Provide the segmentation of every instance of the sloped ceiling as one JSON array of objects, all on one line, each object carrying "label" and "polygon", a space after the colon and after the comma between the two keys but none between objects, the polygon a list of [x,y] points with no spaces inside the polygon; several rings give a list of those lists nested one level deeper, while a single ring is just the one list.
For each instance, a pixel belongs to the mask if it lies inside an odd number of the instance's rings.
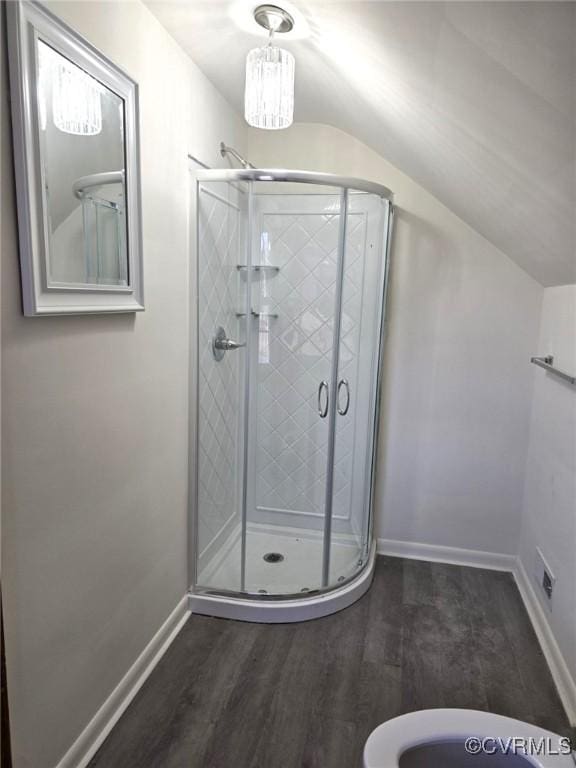
[{"label": "sloped ceiling", "polygon": [[[282,37],[282,44],[297,57],[295,121],[327,123],[355,135],[413,178],[545,286],[576,282],[576,2],[386,2],[354,0],[297,0],[283,5],[298,11],[295,33]],[[147,0],[148,7],[232,104],[243,110],[244,64],[246,52],[264,41],[251,18],[251,10],[258,2],[230,0]]]}]

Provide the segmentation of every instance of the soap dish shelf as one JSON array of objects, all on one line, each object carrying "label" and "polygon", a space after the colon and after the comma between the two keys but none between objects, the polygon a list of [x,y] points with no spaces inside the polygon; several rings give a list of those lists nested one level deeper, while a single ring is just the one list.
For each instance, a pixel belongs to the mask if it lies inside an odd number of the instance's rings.
[{"label": "soap dish shelf", "polygon": [[251,265],[250,267],[246,265],[236,265],[236,269],[240,272],[246,272],[250,271],[257,272],[271,272],[277,274],[280,270],[280,266],[266,265]]},{"label": "soap dish shelf", "polygon": [[[251,309],[250,315],[254,318],[261,318],[278,319],[279,315],[276,313],[268,313],[258,312]],[[235,317],[239,318],[246,317],[246,312],[237,312]]]}]

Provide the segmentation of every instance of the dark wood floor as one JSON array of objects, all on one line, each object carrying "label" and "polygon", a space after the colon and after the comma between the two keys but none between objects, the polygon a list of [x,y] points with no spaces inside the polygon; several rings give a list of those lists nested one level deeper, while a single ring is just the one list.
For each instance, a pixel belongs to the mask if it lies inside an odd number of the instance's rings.
[{"label": "dark wood floor", "polygon": [[91,768],[356,768],[361,765],[362,747],[371,730],[381,722],[410,710],[439,707],[460,707],[487,710],[531,722],[560,733],[568,733],[568,724],[548,669],[511,574],[392,558],[379,557],[373,587],[357,604],[336,615],[301,624],[260,625],[196,616],[191,618],[90,764]]}]

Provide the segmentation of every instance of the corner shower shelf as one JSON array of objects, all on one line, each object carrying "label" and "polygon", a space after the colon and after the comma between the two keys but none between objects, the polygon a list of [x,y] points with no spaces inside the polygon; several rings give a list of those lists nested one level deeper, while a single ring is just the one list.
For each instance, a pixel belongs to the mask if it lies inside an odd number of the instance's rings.
[{"label": "corner shower shelf", "polygon": [[[254,318],[265,318],[276,319],[280,316],[276,313],[263,313],[252,310],[251,311],[250,315]],[[237,318],[244,317],[247,315],[243,312],[237,312],[236,315]]]},{"label": "corner shower shelf", "polygon": [[543,357],[531,357],[531,362],[536,365],[572,384],[572,385],[576,385],[576,377],[558,369],[553,364],[554,359],[552,355],[548,355]]},{"label": "corner shower shelf", "polygon": [[253,265],[249,267],[246,265],[237,265],[237,270],[241,272],[247,272],[248,270],[257,272],[261,271],[277,273],[280,271],[280,267],[271,265]]}]

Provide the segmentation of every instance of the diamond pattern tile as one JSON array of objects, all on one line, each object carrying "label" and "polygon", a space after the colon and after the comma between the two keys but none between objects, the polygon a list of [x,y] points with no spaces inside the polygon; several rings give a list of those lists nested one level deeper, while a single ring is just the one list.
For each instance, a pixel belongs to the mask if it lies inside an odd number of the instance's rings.
[{"label": "diamond pattern tile", "polygon": [[[316,401],[319,381],[330,378],[333,348],[337,244],[339,231],[339,215],[331,213],[262,213],[260,224],[266,251],[262,256],[281,270],[265,285],[266,295],[262,297],[262,282],[253,284],[253,303],[280,315],[269,326],[270,358],[257,366],[256,505],[264,508],[324,514],[327,454],[328,420],[319,419]],[[351,381],[356,374],[361,329],[360,325],[365,217],[361,214],[350,214],[347,231],[346,289],[344,293],[340,351],[342,374]],[[335,515],[348,518],[353,429],[339,430],[338,461],[336,476]],[[349,413],[355,412],[353,401]]]},{"label": "diamond pattern tile", "polygon": [[241,354],[228,354],[218,363],[212,355],[211,343],[217,326],[222,325],[234,339],[240,331],[239,322],[235,315],[238,299],[239,285],[237,263],[239,248],[239,212],[235,207],[201,189],[199,204],[199,404],[199,519],[199,552],[202,552],[232,516],[239,513],[237,473],[239,469],[238,438],[239,397],[243,358]]}]

